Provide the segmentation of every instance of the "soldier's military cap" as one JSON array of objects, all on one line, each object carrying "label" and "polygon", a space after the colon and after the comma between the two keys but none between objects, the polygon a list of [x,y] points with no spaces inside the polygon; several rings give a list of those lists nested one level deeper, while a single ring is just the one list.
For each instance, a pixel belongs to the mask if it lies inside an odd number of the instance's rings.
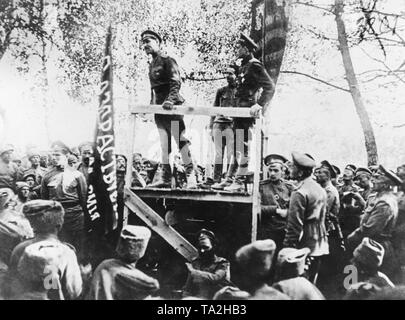
[{"label": "soldier's military cap", "polygon": [[27,156],[29,160],[32,158],[36,156],[40,157],[41,156],[39,152],[37,150],[33,150],[33,149],[27,152]]},{"label": "soldier's military cap", "polygon": [[336,173],[336,175],[340,175],[341,173],[341,171],[339,167],[335,165],[332,165],[333,168]]},{"label": "soldier's military cap", "polygon": [[403,183],[402,179],[401,179],[392,171],[388,169],[387,169],[382,165],[380,165],[378,171],[382,173],[384,175],[391,181],[393,185],[402,185]]},{"label": "soldier's military cap", "polygon": [[20,181],[16,183],[16,190],[18,191],[24,188],[25,188],[29,189],[29,186],[26,182],[22,182]]},{"label": "soldier's military cap", "polygon": [[206,229],[201,229],[197,234],[197,236],[198,240],[207,239],[209,239],[211,242],[216,243],[216,238],[215,234],[211,231]]},{"label": "soldier's military cap", "polygon": [[56,201],[48,200],[33,200],[28,202],[23,206],[22,211],[23,213],[30,223],[35,233],[41,232],[52,231],[57,227],[62,227],[64,220],[64,209],[60,203]]},{"label": "soldier's military cap", "polygon": [[331,164],[326,160],[323,160],[321,163],[321,168],[326,168],[330,173],[330,177],[332,178],[336,178],[337,174],[335,170]]},{"label": "soldier's military cap", "polygon": [[122,229],[116,250],[119,256],[124,260],[133,261],[141,258],[145,253],[149,240],[151,236],[151,231],[147,228],[142,226],[128,225]]},{"label": "soldier's military cap", "polygon": [[347,164],[349,165],[346,165],[345,169],[348,170],[352,171],[354,173],[356,172],[357,168],[356,166],[352,164]]},{"label": "soldier's military cap", "polygon": [[66,155],[71,153],[71,151],[69,147],[64,143],[61,141],[56,141],[51,144],[51,149],[54,151],[58,151]]},{"label": "soldier's military cap", "polygon": [[303,154],[296,152],[292,152],[292,156],[293,162],[299,166],[306,168],[314,168],[316,165],[316,163],[313,157],[307,154]]},{"label": "soldier's military cap", "polygon": [[293,269],[295,274],[300,275],[304,274],[305,270],[306,258],[310,252],[310,248],[295,249],[297,248],[283,248],[279,253],[277,259],[277,266],[280,268],[289,269],[289,270]]},{"label": "soldier's military cap", "polygon": [[46,240],[34,243],[25,248],[24,252],[19,261],[17,269],[19,274],[22,278],[22,279],[31,283],[42,283],[45,277],[52,277],[53,273],[57,280],[60,276],[57,274],[59,265],[60,265],[63,258],[64,252],[63,244],[53,241]]},{"label": "soldier's military cap", "polygon": [[151,30],[147,30],[143,32],[142,32],[141,36],[141,40],[143,41],[149,38],[152,38],[156,40],[160,43],[162,43],[162,39],[159,34]]},{"label": "soldier's military cap", "polygon": [[94,142],[86,141],[87,142],[83,142],[78,145],[78,150],[81,152],[82,151],[84,147],[90,147],[92,151],[94,148]]},{"label": "soldier's military cap", "polygon": [[6,145],[0,147],[0,155],[2,155],[4,153],[14,151],[14,146],[10,144],[6,144]]},{"label": "soldier's military cap", "polygon": [[367,168],[373,173],[377,172],[377,171],[379,167],[378,165],[372,165]]},{"label": "soldier's military cap", "polygon": [[271,155],[267,155],[264,159],[264,164],[268,166],[269,165],[277,163],[284,165],[288,160],[288,159],[281,155],[277,154],[269,154]]},{"label": "soldier's military cap", "polygon": [[254,50],[254,51],[258,49],[258,46],[250,37],[243,33],[241,33],[240,36],[239,43],[244,46],[248,48],[250,50]]},{"label": "soldier's military cap", "polygon": [[360,245],[354,250],[353,255],[353,261],[359,262],[367,267],[371,267],[375,269],[382,265],[383,260],[385,251],[383,246],[379,243],[367,237],[365,237],[362,241]]},{"label": "soldier's military cap", "polygon": [[4,210],[4,207],[15,195],[13,191],[9,188],[0,188],[0,212],[3,208]]},{"label": "soldier's military cap", "polygon": [[274,241],[270,239],[260,240],[244,246],[236,252],[236,260],[241,268],[246,270],[249,274],[256,275],[266,275],[270,271],[272,264],[274,254],[276,249],[276,245]]},{"label": "soldier's military cap", "polygon": [[28,171],[28,172],[24,174],[23,178],[24,182],[28,177],[32,177],[35,181],[36,180],[36,176],[35,173],[31,172],[33,171]]},{"label": "soldier's military cap", "polygon": [[356,177],[362,174],[366,174],[370,176],[372,175],[372,173],[368,168],[360,167],[359,168],[358,167],[356,171],[355,174],[356,172]]}]

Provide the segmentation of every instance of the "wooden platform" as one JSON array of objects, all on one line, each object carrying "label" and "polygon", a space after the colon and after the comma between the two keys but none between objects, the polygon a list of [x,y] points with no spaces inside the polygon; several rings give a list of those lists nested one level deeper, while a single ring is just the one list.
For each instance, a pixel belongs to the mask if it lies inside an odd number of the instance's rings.
[{"label": "wooden platform", "polygon": [[164,189],[142,188],[130,188],[134,193],[141,198],[170,199],[213,202],[226,202],[241,203],[252,204],[253,200],[252,195],[248,193],[234,193],[221,191],[207,190],[198,189],[194,190],[180,189]]}]

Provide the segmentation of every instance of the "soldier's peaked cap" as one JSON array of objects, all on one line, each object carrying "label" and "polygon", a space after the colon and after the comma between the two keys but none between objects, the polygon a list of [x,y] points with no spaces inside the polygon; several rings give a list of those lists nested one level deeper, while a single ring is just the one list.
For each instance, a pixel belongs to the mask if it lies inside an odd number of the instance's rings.
[{"label": "soldier's peaked cap", "polygon": [[241,33],[240,36],[239,43],[245,46],[251,50],[257,50],[258,48],[258,46],[250,37],[243,33]]},{"label": "soldier's peaked cap", "polygon": [[266,165],[268,165],[276,163],[285,164],[288,160],[287,158],[281,155],[277,154],[268,154],[264,159],[265,166]]},{"label": "soldier's peaked cap", "polygon": [[141,39],[142,41],[149,38],[152,38],[156,40],[160,43],[162,43],[162,39],[160,35],[156,32],[151,30],[145,30],[145,31],[141,33]]},{"label": "soldier's peaked cap", "polygon": [[66,154],[70,154],[71,152],[70,148],[64,143],[61,141],[56,141],[51,144],[51,149],[57,151],[59,151],[66,155]]},{"label": "soldier's peaked cap", "polygon": [[358,176],[362,174],[367,174],[371,176],[372,174],[372,173],[368,168],[360,167],[358,168],[357,168],[356,172],[356,176]]},{"label": "soldier's peaked cap", "polygon": [[211,240],[211,241],[215,243],[216,242],[216,238],[215,234],[211,231],[206,229],[201,229],[197,234],[198,241],[199,240],[205,238],[207,238]]},{"label": "soldier's peaked cap", "polygon": [[335,165],[332,165],[333,168],[337,175],[340,175],[341,173],[341,171],[339,167]]},{"label": "soldier's peaked cap", "polygon": [[349,165],[346,165],[345,169],[352,171],[354,173],[356,172],[357,168],[356,166],[352,164],[347,164]]},{"label": "soldier's peaked cap", "polygon": [[392,171],[387,169],[382,165],[379,166],[379,171],[381,171],[387,178],[391,180],[391,182],[395,185],[402,185],[403,183],[402,179],[401,179]]},{"label": "soldier's peaked cap", "polygon": [[302,167],[309,168],[313,168],[317,165],[316,164],[315,160],[311,156],[307,154],[303,154],[298,152],[292,152],[292,158],[294,163]]},{"label": "soldier's peaked cap", "polygon": [[337,174],[335,170],[331,164],[326,160],[323,160],[321,163],[321,167],[326,168],[328,170],[329,170],[331,178],[336,178]]}]

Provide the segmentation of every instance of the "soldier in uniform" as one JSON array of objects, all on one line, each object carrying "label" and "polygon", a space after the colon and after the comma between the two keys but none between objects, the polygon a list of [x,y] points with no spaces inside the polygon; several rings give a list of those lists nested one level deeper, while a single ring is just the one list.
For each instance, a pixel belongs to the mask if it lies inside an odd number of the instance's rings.
[{"label": "soldier in uniform", "polygon": [[18,279],[20,283],[20,291],[15,294],[11,299],[22,300],[44,300],[48,299],[57,300],[73,300],[80,296],[82,289],[82,280],[80,270],[75,253],[69,246],[58,241],[52,240],[43,240],[29,245],[25,249],[18,263],[17,269]]},{"label": "soldier in uniform", "polygon": [[392,190],[394,186],[402,185],[402,180],[391,171],[387,170],[384,166],[380,165],[378,171],[372,175],[373,191],[377,192],[374,200],[368,201],[367,206],[360,222],[360,226],[349,235],[347,239],[347,243],[352,250],[358,246],[362,241],[366,237],[378,242],[385,248],[385,257],[381,269],[385,273],[391,278],[397,271],[398,265],[394,253],[391,239],[396,223],[398,215],[398,206],[397,199]]},{"label": "soldier in uniform", "polygon": [[371,180],[372,172],[367,168],[363,168],[361,167],[356,169],[355,179],[356,185],[357,185],[361,188],[360,191],[361,198],[355,198],[359,201],[365,204],[372,191],[372,187]]},{"label": "soldier in uniform", "polygon": [[278,253],[276,269],[277,278],[277,282],[272,285],[274,288],[287,295],[294,300],[325,300],[325,298],[319,290],[312,283],[307,280],[305,276],[306,258],[310,251],[308,248],[297,249],[293,248],[284,248]]},{"label": "soldier in uniform", "polygon": [[246,291],[250,294],[249,300],[290,300],[292,299],[269,285],[269,279],[271,270],[273,267],[274,254],[276,249],[276,245],[274,241],[270,239],[265,240],[259,240],[242,247],[237,251],[235,256],[236,264],[236,269],[241,273],[241,277],[238,283],[239,288]]},{"label": "soldier in uniform", "polygon": [[39,190],[40,188],[41,182],[43,177],[47,171],[48,170],[40,166],[40,155],[39,153],[34,151],[30,151],[28,154],[28,159],[31,163],[31,167],[27,169],[23,172],[24,176],[28,175],[29,174],[34,174],[35,176],[35,191]]},{"label": "soldier in uniform", "polygon": [[302,248],[307,247],[311,250],[309,255],[312,259],[312,263],[308,272],[310,281],[316,284],[317,277],[319,270],[321,261],[321,257],[329,254],[329,249],[327,233],[325,222],[327,207],[327,198],[326,191],[317,183],[313,180],[312,175],[313,170],[316,165],[315,161],[309,155],[293,152],[292,155],[293,162],[291,170],[291,178],[298,181],[298,185],[291,196],[288,213],[287,229],[283,247]]},{"label": "soldier in uniform", "polygon": [[10,145],[5,146],[0,148],[0,188],[9,188],[15,191],[15,185],[21,175],[18,167],[15,163],[11,161],[13,152],[14,152],[14,147]]},{"label": "soldier in uniform", "polygon": [[260,182],[261,210],[261,221],[258,234],[258,239],[271,239],[276,243],[277,249],[275,256],[277,256],[279,250],[281,250],[285,235],[285,230],[287,223],[287,212],[290,200],[291,194],[294,190],[294,186],[290,182],[286,181],[282,178],[285,168],[285,164],[288,160],[281,155],[275,154],[270,154],[264,158],[265,165],[268,166],[269,175],[269,179]]},{"label": "soldier in uniform", "polygon": [[[160,48],[162,41],[161,37],[153,31],[147,30],[141,34],[142,43],[146,54],[151,55],[152,59],[149,68],[149,76],[152,94],[151,104],[161,104],[163,109],[168,110],[172,110],[174,105],[180,105],[184,103],[184,98],[180,95],[181,81],[179,67],[174,59],[162,53]],[[171,167],[169,163],[169,156],[172,150],[171,145],[171,138],[174,137],[180,151],[186,171],[187,177],[187,188],[192,189],[197,187],[196,177],[194,171],[194,166],[189,148],[190,141],[184,136],[185,128],[184,120],[182,115],[167,115],[155,114],[155,122],[159,131],[162,153],[163,174],[160,180],[150,185],[151,188],[171,188],[171,180],[172,174]]]},{"label": "soldier in uniform", "polygon": [[198,244],[199,256],[191,263],[185,263],[188,270],[188,277],[184,289],[184,297],[190,296],[207,299],[212,299],[214,295],[217,291],[230,284],[230,265],[229,261],[216,255],[216,239],[214,233],[205,229],[201,229],[198,234]]},{"label": "soldier in uniform", "polygon": [[62,142],[58,141],[53,143],[51,147],[52,151],[52,159],[54,166],[51,170],[46,173],[42,181],[41,188],[41,198],[47,200],[54,200],[61,203],[65,211],[64,224],[60,233],[61,240],[72,244],[77,250],[80,263],[84,257],[83,255],[85,232],[85,219],[84,212],[86,212],[87,186],[85,178],[82,173],[68,166],[67,161],[67,157],[71,150]]},{"label": "soldier in uniform", "polygon": [[144,256],[151,234],[150,230],[147,227],[127,225],[122,230],[116,250],[118,258],[105,260],[98,266],[93,275],[89,293],[86,298],[88,300],[142,300],[148,297],[159,289],[159,284],[157,280],[148,276],[137,268],[137,262]]},{"label": "soldier in uniform", "polygon": [[[244,108],[250,108],[250,113],[252,117],[256,117],[265,112],[265,107],[269,102],[273,94],[275,87],[274,83],[261,62],[253,57],[253,52],[259,48],[248,36],[241,34],[237,49],[238,58],[242,60],[238,75],[238,83],[236,93],[236,103],[235,107]],[[255,123],[255,119],[237,118],[234,118],[235,142],[235,152],[238,163],[238,169],[235,175],[235,178],[232,184],[224,189],[225,191],[238,192],[244,191],[244,177],[248,174],[249,156],[249,145],[252,138],[251,129]],[[260,97],[258,96],[260,88],[262,91]]]},{"label": "soldier in uniform", "polygon": [[[82,279],[74,247],[67,243],[62,243],[58,237],[58,233],[62,227],[64,219],[64,210],[62,206],[59,202],[47,200],[34,200],[27,203],[23,209],[23,213],[30,223],[34,232],[34,237],[21,243],[15,247],[11,255],[9,275],[10,282],[9,289],[9,295],[13,296],[21,296],[25,290],[31,291],[35,287],[32,287],[32,282],[28,280],[33,278],[20,278],[21,273],[27,276],[30,271],[35,273],[40,270],[33,270],[24,263],[20,265],[20,261],[25,254],[28,247],[33,244],[46,244],[50,251],[43,252],[59,252],[65,256],[61,260],[56,261],[55,270],[60,270],[60,278],[58,283],[62,286],[45,292],[47,298],[56,300],[75,299],[81,294],[82,288]],[[36,273],[34,277],[40,277]],[[42,281],[42,289],[44,287]],[[56,257],[52,255],[50,257]],[[26,256],[25,258],[31,258]]]},{"label": "soldier in uniform", "polygon": [[[221,190],[232,183],[232,178],[235,172],[235,164],[234,145],[233,118],[221,116],[211,117],[209,128],[215,145],[215,155],[213,184],[212,189]],[[219,89],[218,89],[214,103],[214,107],[235,107],[236,89],[237,84],[236,79],[236,66],[230,66],[226,71],[228,85]],[[229,173],[222,182],[224,151],[225,145],[227,149],[226,159],[227,157],[227,163],[229,167],[227,171]]]},{"label": "soldier in uniform", "polygon": [[357,168],[353,165],[348,164],[345,168],[343,175],[343,184],[340,186],[338,188],[340,199],[341,206],[339,214],[339,218],[342,229],[343,235],[345,237],[353,231],[359,226],[360,221],[360,217],[363,213],[365,202],[363,201],[358,201],[361,197],[359,193],[360,188],[354,184],[354,180],[355,174]]}]

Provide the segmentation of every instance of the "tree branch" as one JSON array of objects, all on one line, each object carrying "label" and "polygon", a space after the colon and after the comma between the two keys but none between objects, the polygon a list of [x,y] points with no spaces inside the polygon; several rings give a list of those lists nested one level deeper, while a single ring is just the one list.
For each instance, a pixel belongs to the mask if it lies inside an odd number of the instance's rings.
[{"label": "tree branch", "polygon": [[330,83],[326,81],[304,73],[296,71],[290,71],[284,70],[286,71],[281,71],[281,73],[290,74],[295,74],[307,77],[313,80],[320,82],[324,84],[340,90],[350,93],[350,90],[336,85]]},{"label": "tree branch", "polygon": [[311,3],[297,1],[295,2],[290,3],[293,5],[296,4],[298,4],[314,8],[325,11],[326,12],[330,14],[334,14],[334,12],[330,9],[323,7],[315,5]]}]

